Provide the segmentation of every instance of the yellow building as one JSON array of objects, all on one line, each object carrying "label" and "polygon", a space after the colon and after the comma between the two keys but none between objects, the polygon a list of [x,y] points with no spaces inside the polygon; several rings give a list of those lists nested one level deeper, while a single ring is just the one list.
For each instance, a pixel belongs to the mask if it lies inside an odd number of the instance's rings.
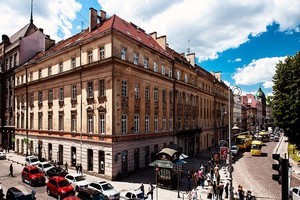
[{"label": "yellow building", "polygon": [[28,62],[15,71],[15,107],[16,117],[15,150],[20,153],[30,152],[44,158],[75,166],[76,163],[82,163],[84,170],[97,173],[108,179],[116,179],[119,174],[127,174],[145,167],[155,160],[155,155],[165,146],[175,144],[180,146],[183,153],[190,155],[215,144],[217,139],[216,132],[221,126],[220,117],[217,113],[221,106],[227,103],[226,85],[209,73],[195,64],[195,54],[182,55],[167,46],[166,36],[157,37],[157,32],[147,34],[144,30],[132,23],[126,21],[115,15],[107,19],[105,11],[100,11],[100,16],[97,16],[97,11],[91,8],[89,28],[65,40],[59,42],[47,50],[41,52]]}]

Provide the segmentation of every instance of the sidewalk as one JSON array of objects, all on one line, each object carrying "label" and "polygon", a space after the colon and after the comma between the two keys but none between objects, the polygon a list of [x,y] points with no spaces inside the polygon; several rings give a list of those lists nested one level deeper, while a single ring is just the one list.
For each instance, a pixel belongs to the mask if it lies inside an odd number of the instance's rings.
[{"label": "sidewalk", "polygon": [[[189,158],[185,159],[186,163],[184,167],[184,172],[180,180],[180,189],[179,194],[180,198],[178,198],[178,190],[169,190],[160,188],[154,190],[154,200],[159,199],[166,200],[164,199],[172,200],[183,199],[187,199],[188,188],[187,171],[192,169],[199,170],[200,166],[200,162],[207,163],[210,159],[211,153],[219,150],[213,148],[209,151],[207,150],[200,152],[198,156],[194,158]],[[127,177],[125,177],[120,181],[110,181],[97,177],[96,173],[88,172],[83,170],[84,175],[85,174],[88,181],[103,180],[111,183],[116,189],[120,191],[125,190],[133,190],[139,188],[140,184],[143,183],[147,191],[150,182],[155,183],[155,173],[153,168],[148,168],[142,170]],[[25,157],[21,155],[16,154],[11,150],[6,156],[8,161],[14,162],[23,167],[25,163]],[[207,188],[208,186],[206,180],[204,188],[198,186],[197,188],[198,200],[207,200]],[[223,166],[219,171],[220,173],[221,180],[225,185],[228,180],[228,174]],[[70,167],[69,169],[69,173],[76,173],[75,169]],[[156,198],[157,193],[159,198]]]}]

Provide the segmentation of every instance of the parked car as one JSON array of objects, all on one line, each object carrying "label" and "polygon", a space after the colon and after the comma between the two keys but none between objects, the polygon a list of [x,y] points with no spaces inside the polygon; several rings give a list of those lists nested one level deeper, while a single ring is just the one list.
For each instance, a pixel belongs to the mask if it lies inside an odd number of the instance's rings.
[{"label": "parked car", "polygon": [[34,200],[33,195],[26,192],[22,192],[21,190],[15,187],[10,187],[7,191],[6,196],[6,200]]},{"label": "parked car", "polygon": [[0,151],[0,159],[6,159],[6,154],[2,148]]},{"label": "parked car", "polygon": [[87,187],[89,183],[86,179],[86,177],[81,174],[67,174],[65,177],[73,186],[75,189],[75,191],[79,191],[79,189],[86,188],[87,188]]},{"label": "parked car", "polygon": [[231,150],[231,151],[234,156],[238,154],[239,150],[238,146],[236,145],[232,145]]},{"label": "parked car", "polygon": [[277,142],[279,142],[279,136],[275,135],[274,137],[274,141]]},{"label": "parked car", "polygon": [[290,189],[290,195],[289,195],[291,200],[300,200],[300,187],[294,187]]},{"label": "parked car", "polygon": [[47,185],[46,191],[49,196],[52,195],[56,196],[58,200],[60,200],[66,197],[75,195],[75,191],[74,188],[65,178],[57,176],[53,176],[48,180]]},{"label": "parked car", "polygon": [[44,174],[40,169],[35,166],[25,166],[22,171],[21,176],[23,182],[27,182],[30,186],[40,184],[45,184],[45,178]]},{"label": "parked car", "polygon": [[63,199],[64,200],[81,200],[79,197],[75,196],[70,196]]},{"label": "parked car", "polygon": [[85,188],[87,189],[82,189],[78,191],[77,197],[78,197],[82,200],[106,200],[105,196],[100,192],[96,190],[89,188]]},{"label": "parked car", "polygon": [[53,167],[49,169],[48,169],[45,174],[47,174],[45,175],[49,178],[55,176],[59,176],[64,177],[69,173],[65,171],[66,170],[60,167]]},{"label": "parked car", "polygon": [[97,190],[103,194],[107,199],[111,200],[115,200],[120,198],[120,192],[119,192],[109,183],[105,181],[94,181],[88,185],[88,189],[89,188]]},{"label": "parked car", "polygon": [[27,156],[25,159],[25,165],[30,165],[34,166],[39,164],[40,162],[36,156]]},{"label": "parked car", "polygon": [[122,191],[120,194],[120,199],[127,200],[132,200],[130,199],[138,200],[142,200],[147,199],[147,196],[144,196],[143,192],[140,190],[130,190],[126,191]]},{"label": "parked car", "polygon": [[42,171],[45,173],[50,169],[54,167],[53,165],[48,162],[40,162],[37,166],[40,170],[41,168],[41,172]]}]

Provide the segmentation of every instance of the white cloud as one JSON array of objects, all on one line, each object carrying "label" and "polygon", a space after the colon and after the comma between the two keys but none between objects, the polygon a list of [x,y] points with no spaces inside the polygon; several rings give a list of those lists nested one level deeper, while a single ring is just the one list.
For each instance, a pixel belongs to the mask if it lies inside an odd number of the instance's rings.
[{"label": "white cloud", "polygon": [[272,81],[265,81],[267,82],[263,83],[263,87],[266,88],[272,88],[274,84]]},{"label": "white cloud", "polygon": [[[76,13],[81,9],[82,5],[75,0],[54,0],[50,1],[33,1],[33,21],[36,26],[40,28],[44,29],[44,33],[50,36],[57,41],[61,39],[66,38],[71,36],[72,22],[76,17]],[[16,0],[6,1],[0,0],[1,5],[0,10],[0,18],[2,22],[0,28],[0,33],[5,35],[11,36],[23,27],[30,22],[30,0],[20,1]]]},{"label": "white cloud", "polygon": [[236,57],[235,62],[241,62],[243,60],[241,58],[237,58]]},{"label": "white cloud", "polygon": [[276,0],[254,1],[244,1],[232,0],[226,1],[226,7],[220,0],[204,0],[200,1],[184,0],[169,1],[167,0],[128,0],[120,6],[120,0],[98,0],[102,7],[109,15],[116,14],[121,17],[136,24],[149,32],[157,31],[158,35],[166,35],[171,48],[179,52],[187,52],[189,39],[191,52],[195,52],[200,60],[217,58],[220,53],[230,48],[236,48],[240,45],[248,41],[248,35],[257,36],[266,31],[266,26],[273,23],[275,21],[279,23],[281,30],[292,30],[296,29],[300,22],[300,17],[299,13],[300,7],[300,0],[294,0],[280,1]]},{"label": "white cloud", "polygon": [[235,80],[235,84],[248,85],[250,85],[262,82],[265,88],[270,88],[272,85],[272,79],[275,73],[276,65],[280,60],[284,60],[286,58],[284,57],[274,57],[270,58],[262,58],[257,60],[253,60],[251,63],[246,66],[237,69],[237,72],[231,77]]}]

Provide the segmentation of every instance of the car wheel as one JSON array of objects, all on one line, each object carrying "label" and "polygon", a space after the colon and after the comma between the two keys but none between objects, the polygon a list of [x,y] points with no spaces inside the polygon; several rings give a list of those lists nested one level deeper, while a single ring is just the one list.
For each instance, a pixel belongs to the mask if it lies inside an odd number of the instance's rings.
[{"label": "car wheel", "polygon": [[49,188],[47,188],[47,192],[48,196],[51,196],[51,192]]}]

